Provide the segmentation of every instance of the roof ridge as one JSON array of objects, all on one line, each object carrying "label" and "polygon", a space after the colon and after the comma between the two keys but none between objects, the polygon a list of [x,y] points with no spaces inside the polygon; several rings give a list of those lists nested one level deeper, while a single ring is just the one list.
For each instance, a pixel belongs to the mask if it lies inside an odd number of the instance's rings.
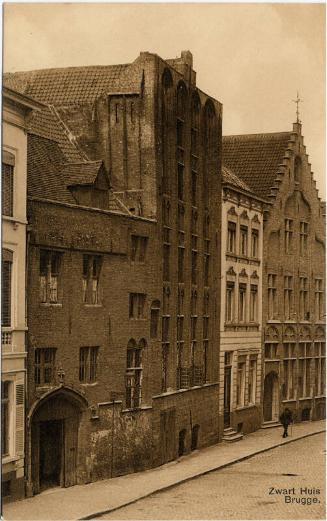
[{"label": "roof ridge", "polygon": [[125,64],[118,64],[96,65],[86,65],[62,67],[57,67],[45,68],[25,70],[15,71],[14,72],[8,71],[3,73],[4,77],[7,75],[35,73],[45,71],[45,72],[54,71],[64,71],[82,69],[97,69],[101,68],[103,69],[111,67],[127,67],[131,65],[131,63],[127,63]]},{"label": "roof ridge", "polygon": [[235,134],[225,135],[224,134],[223,139],[233,138],[237,138],[241,137],[246,139],[248,138],[261,136],[264,137],[269,136],[273,136],[290,135],[294,133],[293,131],[281,131],[279,132],[272,132],[262,133],[242,134]]}]

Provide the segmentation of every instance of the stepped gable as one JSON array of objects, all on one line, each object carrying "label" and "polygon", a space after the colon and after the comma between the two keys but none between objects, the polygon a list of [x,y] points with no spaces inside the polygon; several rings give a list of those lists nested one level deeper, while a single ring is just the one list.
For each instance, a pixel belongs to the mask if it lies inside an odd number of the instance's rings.
[{"label": "stepped gable", "polygon": [[92,103],[97,98],[103,94],[118,89],[121,77],[128,67],[128,63],[123,65],[89,66],[45,69],[12,73],[6,73],[3,79],[4,85],[15,89],[40,101],[55,105]]},{"label": "stepped gable", "polygon": [[251,190],[249,186],[243,181],[236,176],[232,171],[225,166],[222,166],[222,180],[223,184],[227,184],[231,185],[236,188],[249,192],[251,192]]},{"label": "stepped gable", "polygon": [[275,133],[223,136],[223,165],[234,172],[241,180],[247,184],[254,193],[261,197],[266,198],[271,194],[271,188],[275,186],[275,180],[279,170],[290,144],[292,132]]}]

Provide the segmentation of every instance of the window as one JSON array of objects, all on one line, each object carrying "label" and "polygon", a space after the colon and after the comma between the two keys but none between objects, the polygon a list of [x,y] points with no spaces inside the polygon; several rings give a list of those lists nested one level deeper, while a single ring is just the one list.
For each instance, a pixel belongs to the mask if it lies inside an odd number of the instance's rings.
[{"label": "window", "polygon": [[226,287],[226,322],[233,322],[234,318],[234,311],[235,291],[235,283],[227,280]]},{"label": "window", "polygon": [[138,345],[136,343],[133,339],[129,341],[127,348],[127,358],[126,381],[126,408],[136,408],[140,407],[141,403],[142,370],[142,350],[146,347],[146,343],[144,339],[141,340]]},{"label": "window", "polygon": [[268,274],[268,319],[272,319],[276,318],[277,312],[277,289],[276,284],[277,276],[274,274]]},{"label": "window", "polygon": [[35,351],[34,379],[36,385],[49,385],[54,383],[55,379],[55,362],[56,348],[36,348]]},{"label": "window", "polygon": [[96,382],[97,378],[97,363],[98,353],[99,347],[80,347],[79,372],[79,378],[80,382],[85,383],[92,383]]},{"label": "window", "polygon": [[283,346],[284,354],[283,367],[284,371],[284,375],[283,396],[285,400],[295,399],[296,395],[295,389],[296,387],[296,355],[295,351],[296,347],[295,343],[285,343]]},{"label": "window", "polygon": [[147,237],[132,235],[131,238],[131,261],[145,262],[147,245],[148,239]]},{"label": "window", "polygon": [[184,165],[178,163],[178,167],[177,171],[178,177],[178,198],[179,200],[183,200],[184,196]]},{"label": "window", "polygon": [[291,276],[285,276],[284,279],[284,316],[286,320],[289,320],[293,318],[293,277]]},{"label": "window", "polygon": [[169,305],[170,289],[167,287],[163,287],[163,304],[162,327],[162,392],[165,392],[167,390],[168,380],[168,362],[170,342],[170,322]]},{"label": "window", "polygon": [[311,397],[311,374],[312,350],[312,346],[311,341],[307,343],[299,343],[299,375],[298,379],[299,397]]},{"label": "window", "polygon": [[55,251],[40,250],[40,295],[42,303],[58,303],[58,283],[60,266],[61,254]]},{"label": "window", "polygon": [[178,282],[180,283],[184,282],[184,259],[185,251],[184,247],[180,246],[178,248]]},{"label": "window", "polygon": [[244,283],[240,283],[239,286],[239,303],[238,318],[239,322],[245,322],[246,318],[246,284]]},{"label": "window", "polygon": [[160,302],[158,301],[154,301],[151,305],[150,329],[150,337],[153,338],[157,338],[158,334],[159,318],[160,306]]},{"label": "window", "polygon": [[227,251],[231,253],[236,253],[236,223],[229,221],[228,222],[228,234]]},{"label": "window", "polygon": [[11,251],[4,249],[2,251],[2,327],[11,327],[11,318],[12,286],[12,267],[13,255]]},{"label": "window", "polygon": [[325,379],[326,375],[325,374],[325,342],[315,342],[315,382],[315,395],[320,396],[325,394],[325,383],[326,385]]},{"label": "window", "polygon": [[289,219],[285,219],[285,252],[287,253],[291,253],[292,249],[293,229],[293,220]]},{"label": "window", "polygon": [[197,282],[197,251],[196,251],[192,249],[191,260],[191,278],[192,284],[196,284]]},{"label": "window", "polygon": [[[177,317],[177,389],[182,388],[182,366],[183,361],[184,339],[184,315],[180,314]],[[178,313],[182,313],[183,311],[179,306]]]},{"label": "window", "polygon": [[318,320],[323,320],[324,316],[324,306],[323,299],[324,295],[323,284],[323,279],[315,279],[315,319]]},{"label": "window", "polygon": [[169,281],[170,279],[170,244],[164,242],[163,247],[163,280],[165,281]]},{"label": "window", "polygon": [[15,159],[14,155],[8,152],[3,151],[2,174],[2,214],[6,216],[13,216],[14,189],[14,171]]},{"label": "window", "polygon": [[259,237],[259,231],[256,229],[252,229],[251,234],[251,256],[255,258],[258,258]]},{"label": "window", "polygon": [[252,356],[250,357],[249,366],[248,388],[248,400],[249,404],[254,404],[256,401],[256,383],[257,361],[257,357]]},{"label": "window", "polygon": [[248,227],[244,225],[241,225],[240,228],[240,251],[241,255],[247,256],[248,254]]},{"label": "window", "polygon": [[1,440],[2,456],[6,456],[9,455],[10,449],[10,396],[11,382],[7,381],[2,381],[1,384],[1,428],[2,426],[1,433]]},{"label": "window", "polygon": [[209,251],[210,246],[210,242],[208,239],[204,239],[204,286],[209,286],[210,265],[210,249]]},{"label": "window", "polygon": [[83,255],[83,277],[82,281],[83,285],[83,303],[90,304],[94,305],[99,304],[99,279],[102,261],[102,258],[99,256],[87,255]]},{"label": "window", "polygon": [[258,302],[258,286],[256,285],[251,284],[250,293],[250,322],[257,322],[258,320],[258,314],[257,310]]},{"label": "window", "polygon": [[197,206],[197,172],[193,170],[192,169],[191,176],[191,198],[192,204],[193,206]]},{"label": "window", "polygon": [[310,314],[308,308],[308,278],[306,277],[300,277],[300,290],[299,295],[300,315],[300,319],[305,320],[309,320],[310,318]]},{"label": "window", "polygon": [[141,319],[144,318],[144,312],[146,296],[145,294],[137,293],[130,293],[129,296],[129,318],[137,319]]},{"label": "window", "polygon": [[246,357],[244,356],[238,357],[237,370],[237,407],[241,407],[245,405],[245,379],[246,361]]},{"label": "window", "polygon": [[278,359],[277,354],[278,343],[266,343],[265,346],[265,359],[268,360],[274,360]]},{"label": "window", "polygon": [[300,224],[300,255],[305,255],[307,251],[308,245],[308,223],[303,221],[301,221]]}]

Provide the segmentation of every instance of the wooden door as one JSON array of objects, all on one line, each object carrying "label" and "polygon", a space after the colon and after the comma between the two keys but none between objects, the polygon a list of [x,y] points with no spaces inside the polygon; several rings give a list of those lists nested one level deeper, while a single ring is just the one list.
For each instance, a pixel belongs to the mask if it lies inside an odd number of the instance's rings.
[{"label": "wooden door", "polygon": [[231,366],[225,366],[224,379],[224,427],[227,427],[226,428],[230,426],[230,415],[231,393]]},{"label": "wooden door", "polygon": [[67,487],[72,486],[76,484],[76,475],[77,453],[78,431],[78,417],[74,416],[65,420],[64,429],[64,486]]},{"label": "wooden door", "polygon": [[167,409],[169,410],[162,411],[160,415],[160,432],[161,454],[161,460],[162,464],[171,461],[175,458],[175,409]]},{"label": "wooden door", "polygon": [[273,377],[272,373],[270,373],[265,377],[264,386],[264,402],[263,407],[264,417],[264,421],[271,421],[272,419],[272,414],[273,392]]}]

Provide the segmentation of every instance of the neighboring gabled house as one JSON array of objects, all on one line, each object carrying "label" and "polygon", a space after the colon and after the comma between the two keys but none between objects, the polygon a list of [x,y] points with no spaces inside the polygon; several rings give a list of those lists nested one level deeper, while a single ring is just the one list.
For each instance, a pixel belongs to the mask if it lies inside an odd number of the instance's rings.
[{"label": "neighboring gabled house", "polygon": [[301,124],[297,121],[290,132],[223,137],[223,162],[258,195],[269,200],[271,204],[264,221],[263,272],[263,344],[264,354],[263,419],[266,424],[277,422],[281,410],[286,406],[290,408],[298,421],[325,417],[325,219],[324,205],[319,197],[301,132]]},{"label": "neighboring gabled house", "polygon": [[220,351],[220,378],[219,413],[224,425],[224,441],[234,441],[241,438],[243,434],[260,428],[262,419],[261,405],[262,395],[261,391],[262,369],[262,286],[263,260],[263,215],[269,204],[261,197],[255,195],[248,185],[223,165],[222,170],[222,189],[221,288]]}]

